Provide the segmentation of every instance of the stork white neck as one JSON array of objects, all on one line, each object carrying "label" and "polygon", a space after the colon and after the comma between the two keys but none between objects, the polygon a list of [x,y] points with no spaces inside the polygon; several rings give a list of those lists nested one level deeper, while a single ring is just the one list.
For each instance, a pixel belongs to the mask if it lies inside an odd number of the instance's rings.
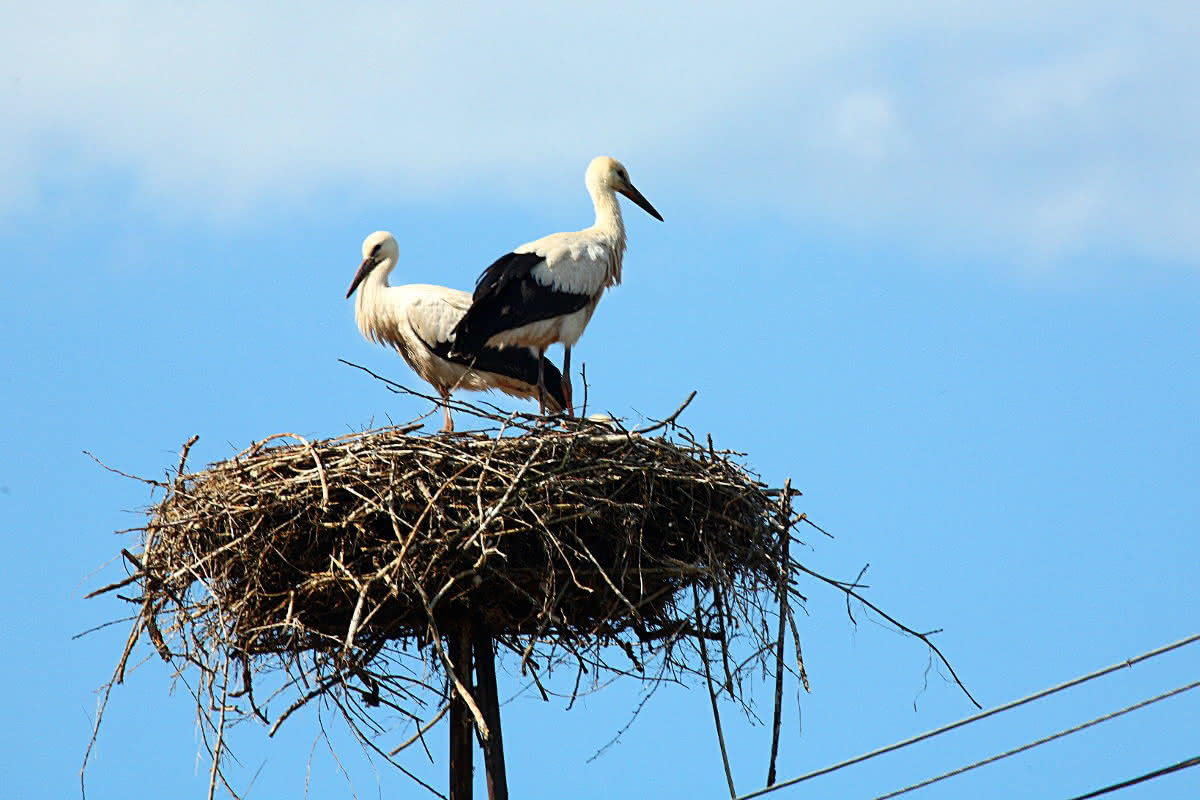
[{"label": "stork white neck", "polygon": [[620,206],[614,189],[605,182],[589,180],[587,186],[595,209],[595,222],[592,228],[607,239],[611,252],[612,261],[609,270],[609,285],[618,285],[621,281],[623,256],[626,248],[626,235]]}]

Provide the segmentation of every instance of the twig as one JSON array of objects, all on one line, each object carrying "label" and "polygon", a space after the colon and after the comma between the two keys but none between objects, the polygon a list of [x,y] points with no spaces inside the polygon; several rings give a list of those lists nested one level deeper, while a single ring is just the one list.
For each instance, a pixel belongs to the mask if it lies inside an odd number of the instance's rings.
[{"label": "twig", "polygon": [[199,438],[199,434],[193,434],[184,444],[181,449],[180,456],[176,469],[175,487],[178,489],[183,479],[187,459],[191,449]]},{"label": "twig", "polygon": [[418,740],[423,738],[424,734],[443,718],[450,708],[450,704],[446,703],[423,727],[419,725],[416,733],[404,742],[396,747],[387,754],[391,756],[394,756]]},{"label": "twig", "polygon": [[166,483],[159,481],[129,474],[109,466],[99,459],[89,451],[83,449],[82,453],[90,458],[98,465],[105,470],[123,477],[145,483],[158,488],[166,489],[170,488]]},{"label": "twig", "polygon": [[674,424],[679,415],[683,412],[696,396],[697,392],[693,390],[679,407],[670,415],[666,418],[656,423],[643,428],[633,430],[631,434],[638,435],[643,435]]},{"label": "twig", "polygon": [[212,755],[208,793],[208,800],[213,800],[216,789],[216,781],[218,776],[221,753],[224,743],[224,737],[227,706],[228,684],[228,674],[229,660],[226,658],[222,684],[222,691],[219,712],[219,719],[216,732],[217,736]]},{"label": "twig", "polygon": [[[867,588],[861,581],[863,577],[870,567],[870,563],[865,563],[852,583],[847,586],[850,588]],[[857,626],[857,622],[853,615],[850,603],[852,595],[847,593],[845,597],[846,609],[847,615],[853,625]]]},{"label": "twig", "polygon": [[866,599],[843,583],[827,577],[807,568],[801,564],[795,563],[797,569],[828,584],[853,597],[878,614],[900,630],[919,639],[936,654],[941,662],[949,671],[953,679],[960,689],[977,708],[982,708],[960,679],[950,663],[935,644],[929,639],[927,634],[921,633],[903,624]]},{"label": "twig", "polygon": [[[707,648],[704,638],[699,638],[698,642],[711,704],[713,716],[726,778],[731,799],[736,797],[736,791],[724,738],[717,701],[717,697],[713,687],[707,653]],[[700,604],[698,591],[693,583],[692,589],[697,627],[703,628],[700,613]]]},{"label": "twig", "polygon": [[774,712],[769,763],[766,786],[774,786],[776,775],[776,762],[780,738],[784,669],[784,640],[786,624],[789,614],[788,602],[789,564],[789,546],[790,536],[786,525],[791,515],[791,486],[789,477],[785,482],[779,505],[785,528],[780,536],[779,582],[777,591],[778,601],[778,632],[776,643]]},{"label": "twig", "polygon": [[343,658],[347,657],[353,644],[354,638],[357,632],[362,619],[362,613],[368,590],[370,585],[369,582],[363,582],[351,618],[350,624],[347,631],[343,647]]}]

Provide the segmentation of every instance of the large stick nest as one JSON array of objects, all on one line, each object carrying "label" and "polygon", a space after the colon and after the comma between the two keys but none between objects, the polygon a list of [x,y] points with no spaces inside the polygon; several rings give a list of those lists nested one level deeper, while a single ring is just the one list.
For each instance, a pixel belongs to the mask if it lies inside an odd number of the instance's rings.
[{"label": "large stick nest", "polygon": [[[219,756],[225,715],[256,716],[274,729],[296,710],[316,698],[333,702],[373,748],[382,731],[365,709],[383,704],[421,726],[435,721],[449,696],[450,671],[442,638],[466,624],[484,627],[547,698],[546,674],[569,664],[574,687],[560,693],[572,698],[619,674],[653,682],[719,674],[714,690],[742,702],[742,678],[756,671],[775,675],[781,667],[779,613],[790,620],[788,575],[796,566],[784,546],[796,522],[789,489],[770,489],[738,462],[739,454],[699,442],[671,419],[640,431],[580,419],[563,428],[537,427],[459,404],[491,424],[490,429],[461,434],[414,435],[409,426],[383,428],[316,442],[281,433],[196,473],[185,471],[187,445],[176,475],[158,483],[164,497],[149,510],[140,553],[124,552],[134,572],[94,595],[136,582],[141,596],[127,597],[139,610],[116,676],[119,683],[132,648],[144,635],[182,677],[197,670],[199,681],[189,681]],[[731,642],[740,637],[750,643],[735,659]],[[267,713],[267,692],[285,704]],[[802,672],[797,638],[795,666]]]},{"label": "large stick nest", "polygon": [[[140,552],[122,551],[131,573],[89,597],[135,585],[133,625],[101,704],[89,754],[112,686],[122,681],[134,646],[147,639],[195,696],[203,741],[212,758],[210,797],[218,782],[236,797],[223,769],[228,727],[254,718],[275,730],[295,712],[316,701],[317,710],[335,707],[362,743],[439,796],[438,792],[392,758],[443,718],[455,693],[470,706],[482,737],[486,726],[443,646],[449,636],[486,631],[530,688],[570,700],[622,676],[644,682],[645,698],[660,685],[699,676],[707,686],[720,739],[719,699],[732,700],[754,717],[753,676],[774,682],[771,774],[779,740],[783,678],[789,672],[808,688],[794,608],[805,600],[792,583],[798,573],[833,587],[869,610],[927,646],[966,694],[966,689],[930,636],[906,626],[858,593],[860,582],[829,579],[793,559],[789,547],[801,522],[821,530],[793,510],[791,485],[770,489],[741,463],[742,454],[699,441],[675,420],[688,402],[662,422],[632,432],[615,423],[572,420],[553,428],[455,401],[455,410],[485,423],[484,429],[460,434],[416,435],[419,424],[368,431],[320,441],[279,433],[197,473],[185,470],[191,439],[166,481],[142,479],[163,493],[143,525]],[[388,733],[409,737],[388,751],[382,742]],[[784,659],[789,631],[793,655]]]},{"label": "large stick nest", "polygon": [[371,645],[381,640],[427,639],[432,626],[443,628],[467,617],[482,620],[494,635],[613,640],[628,632],[642,643],[693,629],[692,614],[680,618],[676,595],[700,580],[747,581],[764,588],[778,584],[778,498],[728,457],[728,453],[587,425],[572,431],[541,429],[495,439],[485,435],[413,436],[393,427],[300,445],[257,446],[198,474],[183,475],[153,512],[141,565],[153,577],[145,598],[156,608],[173,606],[199,589],[208,600],[185,602],[188,626],[218,615],[229,624],[222,645],[253,656]]}]

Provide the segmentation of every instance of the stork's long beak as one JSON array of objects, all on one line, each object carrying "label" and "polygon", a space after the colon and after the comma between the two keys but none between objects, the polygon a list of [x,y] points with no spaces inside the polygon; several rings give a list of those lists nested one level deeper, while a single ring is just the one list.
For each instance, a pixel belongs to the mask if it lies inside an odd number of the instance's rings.
[{"label": "stork's long beak", "polygon": [[373,268],[380,263],[380,259],[376,256],[368,256],[361,264],[352,282],[346,295],[346,299],[351,296],[362,281],[369,275]]},{"label": "stork's long beak", "polygon": [[617,190],[623,194],[640,207],[652,216],[660,221],[663,221],[663,217],[641,193],[630,183],[625,187]]}]

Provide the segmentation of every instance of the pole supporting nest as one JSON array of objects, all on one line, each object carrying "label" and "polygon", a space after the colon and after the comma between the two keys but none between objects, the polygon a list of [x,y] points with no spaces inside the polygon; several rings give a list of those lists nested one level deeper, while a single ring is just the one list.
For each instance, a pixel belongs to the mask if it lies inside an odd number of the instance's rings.
[{"label": "pole supporting nest", "polygon": [[492,634],[481,624],[477,622],[474,626],[473,646],[475,667],[477,679],[477,694],[491,736],[480,743],[483,749],[489,800],[508,800],[508,793],[495,666],[495,649]]},{"label": "pole supporting nest", "polygon": [[[448,635],[450,655],[458,685],[468,687],[482,713],[489,734],[485,738],[473,723],[473,717],[467,703],[457,690],[455,682],[451,682],[452,697],[450,710],[449,749],[449,772],[450,800],[471,800],[473,793],[473,759],[472,738],[477,738],[483,751],[489,800],[508,800],[508,794],[495,666],[495,651],[493,637],[485,625],[479,621],[465,620]],[[472,669],[476,680],[472,685]]]},{"label": "pole supporting nest", "polygon": [[473,787],[472,717],[466,699],[455,686],[471,686],[472,658],[471,630],[469,623],[462,625],[448,634],[450,657],[457,681],[452,681],[450,689],[452,693],[449,730],[449,800],[471,800]]}]

